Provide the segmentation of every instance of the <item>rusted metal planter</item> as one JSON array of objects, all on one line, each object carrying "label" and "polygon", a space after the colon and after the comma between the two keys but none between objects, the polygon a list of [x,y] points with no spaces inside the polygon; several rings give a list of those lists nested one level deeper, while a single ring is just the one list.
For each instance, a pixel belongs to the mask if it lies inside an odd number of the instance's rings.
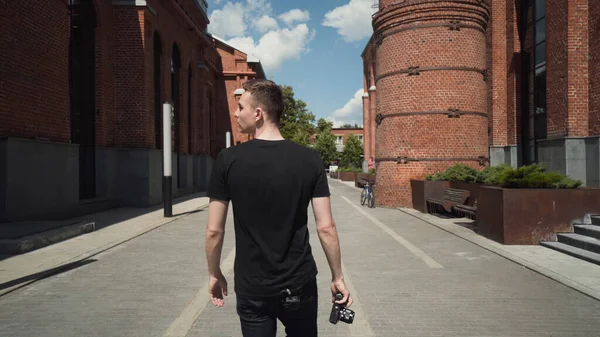
[{"label": "rusted metal planter", "polygon": [[411,180],[412,202],[414,209],[419,211],[423,213],[428,213],[427,209],[426,200],[429,198],[440,198],[444,195],[444,190],[450,187],[450,182],[446,181],[438,181],[416,180]]},{"label": "rusted metal planter", "polygon": [[473,205],[474,200],[478,198],[480,193],[480,189],[481,187],[490,186],[495,186],[493,185],[485,184],[481,183],[461,182],[450,182],[450,188],[466,190],[470,192],[469,200],[467,202],[468,205]]},{"label": "rusted metal planter", "polygon": [[577,218],[581,218],[586,213],[600,213],[600,189],[594,188],[566,189],[510,189],[486,186],[488,187],[480,187],[477,212],[476,213],[478,234],[503,244],[510,245],[537,245],[541,241],[555,241],[557,232],[571,232],[570,222]]},{"label": "rusted metal planter", "polygon": [[354,182],[356,179],[357,172],[338,172],[338,178],[342,181],[350,181]]}]

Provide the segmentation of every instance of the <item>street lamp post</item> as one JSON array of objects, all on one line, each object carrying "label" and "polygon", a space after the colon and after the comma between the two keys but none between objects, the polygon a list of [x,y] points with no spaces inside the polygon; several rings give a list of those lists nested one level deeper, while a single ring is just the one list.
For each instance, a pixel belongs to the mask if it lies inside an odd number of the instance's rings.
[{"label": "street lamp post", "polygon": [[172,120],[173,106],[169,103],[163,103],[163,165],[164,169],[163,178],[163,193],[164,217],[172,217],[172,142],[171,144],[172,132],[171,128]]}]

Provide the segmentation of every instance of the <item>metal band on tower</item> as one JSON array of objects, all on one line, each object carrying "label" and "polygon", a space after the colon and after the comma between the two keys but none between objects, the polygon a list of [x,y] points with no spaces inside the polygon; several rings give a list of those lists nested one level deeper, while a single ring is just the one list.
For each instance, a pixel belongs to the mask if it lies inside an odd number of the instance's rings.
[{"label": "metal band on tower", "polygon": [[488,127],[487,96],[486,31],[491,12],[488,1],[478,0],[435,1],[431,0],[379,0],[379,12],[373,16],[374,42],[376,50],[376,84],[378,92],[376,106],[376,133],[377,183],[375,187],[376,202],[381,206],[394,207],[412,207],[410,179],[420,179],[458,163],[462,163],[476,168],[488,163]]}]

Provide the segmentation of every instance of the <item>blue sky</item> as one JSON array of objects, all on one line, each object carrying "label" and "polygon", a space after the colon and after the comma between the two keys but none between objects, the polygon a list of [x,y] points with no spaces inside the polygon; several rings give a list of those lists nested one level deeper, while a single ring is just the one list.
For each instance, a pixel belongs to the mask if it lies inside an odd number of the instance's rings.
[{"label": "blue sky", "polygon": [[373,0],[307,0],[301,1],[279,0],[208,0],[210,23],[208,27],[209,32],[225,40],[233,46],[247,53],[256,55],[261,61],[267,76],[279,84],[292,85],[296,98],[304,100],[317,118],[323,117],[333,121],[335,126],[347,123],[362,125],[362,95],[363,83],[361,54],[372,32],[371,19]]}]

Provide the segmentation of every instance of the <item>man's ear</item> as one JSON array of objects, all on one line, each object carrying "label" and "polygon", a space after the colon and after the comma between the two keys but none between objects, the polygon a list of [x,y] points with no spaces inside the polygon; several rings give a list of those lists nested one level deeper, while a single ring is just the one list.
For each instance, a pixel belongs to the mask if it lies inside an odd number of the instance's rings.
[{"label": "man's ear", "polygon": [[264,120],[266,116],[264,115],[264,111],[259,107],[257,107],[254,109],[255,121]]}]

